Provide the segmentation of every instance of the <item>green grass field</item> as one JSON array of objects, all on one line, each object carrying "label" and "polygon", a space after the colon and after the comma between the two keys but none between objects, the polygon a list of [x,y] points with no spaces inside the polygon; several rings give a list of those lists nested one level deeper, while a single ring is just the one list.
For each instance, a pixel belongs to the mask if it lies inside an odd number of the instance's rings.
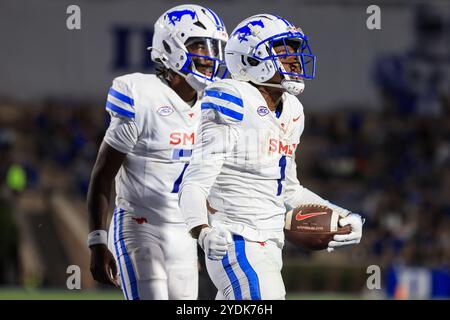
[{"label": "green grass field", "polygon": [[97,291],[93,290],[87,291],[79,290],[39,290],[35,289],[31,290],[19,289],[0,289],[0,300],[119,300],[123,299],[123,295],[121,291]]},{"label": "green grass field", "polygon": [[[101,291],[97,290],[79,290],[81,291],[73,290],[74,291],[66,290],[28,290],[17,288],[13,288],[9,289],[0,289],[0,300],[124,300],[123,295],[120,291],[106,290]],[[351,295],[327,293],[298,294],[292,293],[287,295],[287,299],[292,300],[346,300],[361,299],[361,297],[356,295]]]}]

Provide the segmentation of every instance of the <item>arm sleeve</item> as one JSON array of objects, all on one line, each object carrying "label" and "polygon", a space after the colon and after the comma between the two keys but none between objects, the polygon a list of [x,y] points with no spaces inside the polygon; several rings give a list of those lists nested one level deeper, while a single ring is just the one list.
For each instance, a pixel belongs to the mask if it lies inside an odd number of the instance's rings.
[{"label": "arm sleeve", "polygon": [[137,142],[139,131],[136,121],[133,96],[129,84],[124,79],[116,78],[113,82],[113,84],[108,93],[106,108],[111,117],[111,121],[104,138],[104,141],[113,148],[123,153],[127,153],[131,151]]},{"label": "arm sleeve", "polygon": [[205,95],[200,102],[202,111],[202,123],[199,129],[199,138],[195,144],[193,154],[189,165],[185,173],[179,192],[179,203],[181,211],[189,229],[202,224],[208,224],[206,201],[209,194],[210,190],[221,170],[225,160],[231,153],[235,145],[239,135],[240,125],[243,118],[243,104],[238,92],[231,88],[221,86],[220,88],[213,87],[205,91]]},{"label": "arm sleeve", "polygon": [[286,185],[285,198],[284,200],[287,210],[290,210],[302,204],[318,204],[326,206],[330,208],[341,216],[344,217],[348,215],[350,211],[333,204],[306,188],[301,185],[297,177],[297,172],[295,160],[293,159],[288,165],[286,169]]},{"label": "arm sleeve", "polygon": [[109,145],[115,149],[121,152],[126,154],[130,152],[134,147],[137,142],[138,136],[138,130],[135,122],[118,117],[113,117],[112,115],[110,124],[105,134],[104,141]]}]

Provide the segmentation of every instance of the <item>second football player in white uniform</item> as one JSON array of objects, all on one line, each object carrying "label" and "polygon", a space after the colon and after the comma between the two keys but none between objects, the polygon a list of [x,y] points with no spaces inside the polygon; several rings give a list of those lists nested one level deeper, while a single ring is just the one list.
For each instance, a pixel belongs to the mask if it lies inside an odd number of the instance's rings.
[{"label": "second football player in white uniform", "polygon": [[[152,59],[159,64],[158,75],[134,73],[116,78],[108,94],[106,108],[111,116],[111,122],[102,143],[92,174],[88,195],[88,204],[91,232],[88,238],[88,244],[91,249],[91,270],[95,279],[103,283],[120,284],[126,299],[196,299],[198,292],[198,274],[196,242],[189,235],[178,207],[177,194],[191,155],[200,116],[200,107],[196,100],[203,87],[217,79],[227,35],[222,21],[212,10],[196,5],[181,5],[167,11],[155,23],[152,52]],[[106,221],[112,183],[115,178],[116,189],[115,210],[107,236]]]},{"label": "second football player in white uniform", "polygon": [[[283,226],[286,210],[304,203],[321,204],[331,207],[343,217],[341,224],[351,224],[353,231],[350,235],[338,236],[329,244],[330,250],[338,246],[358,243],[361,237],[362,221],[360,216],[330,203],[301,185],[297,179],[295,152],[304,128],[305,119],[302,105],[295,96],[303,91],[305,78],[314,78],[315,58],[310,51],[308,40],[302,31],[283,18],[268,13],[246,19],[236,27],[227,43],[225,51],[225,60],[234,80],[221,80],[207,87],[201,101],[202,117],[201,131],[179,193],[180,207],[191,232],[205,252],[208,272],[218,291],[218,298],[235,299],[284,299],[285,291],[281,273],[282,264],[281,251],[284,244]],[[205,199],[208,199],[214,213],[208,217]]]}]

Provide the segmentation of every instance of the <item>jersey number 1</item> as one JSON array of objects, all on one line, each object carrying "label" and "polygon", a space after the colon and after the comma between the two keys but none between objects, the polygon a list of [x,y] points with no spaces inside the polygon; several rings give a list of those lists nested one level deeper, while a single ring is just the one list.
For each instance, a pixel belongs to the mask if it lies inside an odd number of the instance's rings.
[{"label": "jersey number 1", "polygon": [[286,156],[284,155],[280,158],[279,162],[280,172],[280,179],[277,180],[278,183],[277,196],[280,196],[282,191],[282,182],[285,178],[286,160]]}]

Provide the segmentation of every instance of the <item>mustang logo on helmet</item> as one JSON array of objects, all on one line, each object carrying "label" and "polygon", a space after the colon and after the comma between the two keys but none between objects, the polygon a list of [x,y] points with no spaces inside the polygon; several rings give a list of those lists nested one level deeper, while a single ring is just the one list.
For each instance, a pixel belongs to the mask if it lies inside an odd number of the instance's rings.
[{"label": "mustang logo on helmet", "polygon": [[186,15],[192,16],[191,17],[191,19],[194,20],[196,16],[196,12],[191,10],[185,9],[187,10],[183,10],[175,11],[167,13],[167,15],[171,23],[171,24],[175,25],[175,23],[181,21],[181,18]]},{"label": "mustang logo on helmet", "polygon": [[238,38],[240,42],[244,41],[248,41],[247,37],[251,35],[252,34],[252,30],[250,29],[249,25],[254,26],[259,26],[264,29],[264,25],[262,21],[260,20],[256,20],[258,21],[251,21],[246,25],[236,30],[234,34],[232,35],[234,35],[238,34]]}]

